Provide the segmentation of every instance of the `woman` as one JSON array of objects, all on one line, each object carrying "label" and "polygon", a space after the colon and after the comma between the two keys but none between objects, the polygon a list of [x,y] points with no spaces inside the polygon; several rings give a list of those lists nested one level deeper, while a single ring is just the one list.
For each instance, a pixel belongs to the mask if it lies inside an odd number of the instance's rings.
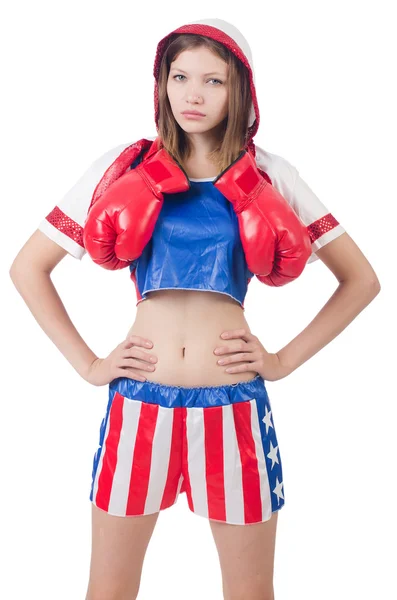
[{"label": "woman", "polygon": [[[67,318],[50,286],[40,288],[44,300],[51,296],[51,312],[59,311],[58,326],[48,327],[36,304],[33,314],[76,370],[93,385],[109,385],[109,402],[100,430],[99,446],[94,457],[90,499],[92,503],[92,551],[90,577],[86,599],[137,597],[145,553],[159,513],[176,502],[180,492],[186,492],[190,510],[209,519],[219,555],[225,599],[273,599],[273,569],[277,516],[285,501],[281,460],[274,425],[274,420],[264,380],[275,381],[287,376],[338,335],[379,292],[379,282],[368,262],[337,220],[317,198],[289,162],[254,145],[253,138],[260,124],[250,48],[238,29],[220,19],[207,19],[179,27],[159,42],[155,60],[155,119],[158,136],[119,146],[98,159],[40,225],[10,270],[17,287],[24,255],[37,253],[48,272],[68,253],[80,259],[87,252],[96,263],[108,269],[129,268],[138,297],[136,318],[125,339],[105,358],[98,358],[87,346]],[[306,263],[321,258],[341,283],[322,314],[280,352],[268,353],[250,328],[244,316],[244,297],[253,274],[266,285],[283,285],[298,277]],[[188,116],[184,111],[199,111],[203,116]],[[35,300],[23,295],[31,308]]]}]

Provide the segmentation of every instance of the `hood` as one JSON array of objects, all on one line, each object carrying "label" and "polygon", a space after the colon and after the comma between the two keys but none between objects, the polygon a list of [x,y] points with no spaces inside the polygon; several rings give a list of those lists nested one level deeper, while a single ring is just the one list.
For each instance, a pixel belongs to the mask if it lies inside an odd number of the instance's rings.
[{"label": "hood", "polygon": [[231,51],[247,68],[249,72],[250,87],[252,100],[248,126],[247,146],[255,153],[253,139],[257,131],[259,124],[259,111],[256,94],[255,86],[253,62],[251,50],[247,41],[240,31],[233,25],[226,21],[216,18],[199,20],[183,25],[172,31],[160,40],[157,46],[153,72],[155,80],[154,98],[155,118],[156,127],[158,132],[159,105],[158,98],[158,80],[161,61],[162,57],[170,42],[171,36],[175,34],[197,34],[208,37],[216,41],[221,43]]}]

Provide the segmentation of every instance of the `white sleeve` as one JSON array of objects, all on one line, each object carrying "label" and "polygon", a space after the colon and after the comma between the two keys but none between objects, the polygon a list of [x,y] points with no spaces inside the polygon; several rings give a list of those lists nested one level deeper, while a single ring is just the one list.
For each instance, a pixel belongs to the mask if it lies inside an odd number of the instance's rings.
[{"label": "white sleeve", "polygon": [[315,252],[341,235],[345,230],[328,208],[324,205],[307,184],[300,176],[298,170],[285,159],[281,159],[280,170],[280,174],[282,194],[288,201],[301,220],[307,227],[312,243],[312,253],[307,262],[311,263],[319,259]]},{"label": "white sleeve", "polygon": [[52,209],[46,217],[38,224],[38,229],[63,248],[72,256],[80,260],[86,253],[83,242],[83,229],[93,194],[97,185],[108,168],[125,148],[131,144],[122,144],[109,150],[94,161],[80,178]]}]

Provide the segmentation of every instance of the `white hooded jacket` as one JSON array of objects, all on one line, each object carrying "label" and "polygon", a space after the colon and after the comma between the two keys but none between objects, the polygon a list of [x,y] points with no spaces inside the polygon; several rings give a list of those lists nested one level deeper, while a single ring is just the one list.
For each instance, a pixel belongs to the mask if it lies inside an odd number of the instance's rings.
[{"label": "white hooded jacket", "polygon": [[[253,140],[259,126],[260,115],[256,96],[253,59],[248,42],[236,27],[222,19],[202,19],[180,26],[162,38],[158,44],[154,64],[154,103],[156,128],[158,129],[158,96],[157,81],[161,58],[173,33],[193,33],[203,35],[222,43],[240,59],[249,71],[252,102],[249,120],[247,144],[254,155],[258,169],[289,203],[303,223],[307,226],[312,243],[312,254],[307,263],[317,260],[316,251],[346,231],[327,208],[301,178],[297,169],[285,159],[256,145]],[[153,151],[157,135],[137,141],[121,144],[111,149],[96,159],[82,176],[40,223],[38,228],[75,258],[81,259],[86,253],[83,242],[83,229],[90,206],[115,180],[128,170],[139,155]]]}]

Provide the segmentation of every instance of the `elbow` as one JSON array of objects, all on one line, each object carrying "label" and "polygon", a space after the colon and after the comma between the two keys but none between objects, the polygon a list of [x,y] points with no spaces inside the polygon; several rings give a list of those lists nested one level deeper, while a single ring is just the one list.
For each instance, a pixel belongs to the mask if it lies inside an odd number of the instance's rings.
[{"label": "elbow", "polygon": [[376,276],[369,278],[351,278],[345,279],[339,282],[342,286],[346,285],[346,286],[355,290],[354,292],[355,296],[359,296],[366,305],[370,303],[379,293],[381,289],[380,282]]},{"label": "elbow", "polygon": [[381,289],[381,287],[378,277],[370,282],[371,288],[373,289],[374,293],[374,297],[378,295]]},{"label": "elbow", "polygon": [[372,293],[374,297],[379,293],[381,288],[380,283],[377,277],[375,275],[375,277],[365,281],[364,284],[367,289],[368,289],[369,293]]},{"label": "elbow", "polygon": [[12,281],[16,287],[18,287],[18,283],[26,277],[27,267],[19,260],[15,259],[12,264],[9,270],[9,274]]},{"label": "elbow", "polygon": [[377,277],[376,276],[366,279],[359,279],[349,280],[353,283],[358,287],[365,296],[371,299],[375,298],[379,293],[381,289],[380,283]]},{"label": "elbow", "polygon": [[372,273],[372,276],[365,280],[364,284],[374,295],[375,296],[380,292],[381,288],[381,286],[378,278],[375,273]]},{"label": "elbow", "polygon": [[376,278],[368,281],[367,286],[366,285],[367,289],[368,298],[369,302],[372,302],[379,293],[381,288],[379,280]]},{"label": "elbow", "polygon": [[15,287],[16,288],[19,290],[20,286],[21,278],[20,274],[16,268],[15,267],[11,267],[9,271],[10,276],[11,280]]},{"label": "elbow", "polygon": [[375,272],[372,268],[362,270],[358,270],[350,272],[348,274],[345,278],[340,281],[341,283],[345,282],[357,286],[369,294],[367,295],[373,295],[374,297],[380,293],[381,287],[380,282]]},{"label": "elbow", "polygon": [[15,260],[14,261],[9,269],[9,273],[10,277],[14,284],[17,277],[18,268],[17,267]]}]

